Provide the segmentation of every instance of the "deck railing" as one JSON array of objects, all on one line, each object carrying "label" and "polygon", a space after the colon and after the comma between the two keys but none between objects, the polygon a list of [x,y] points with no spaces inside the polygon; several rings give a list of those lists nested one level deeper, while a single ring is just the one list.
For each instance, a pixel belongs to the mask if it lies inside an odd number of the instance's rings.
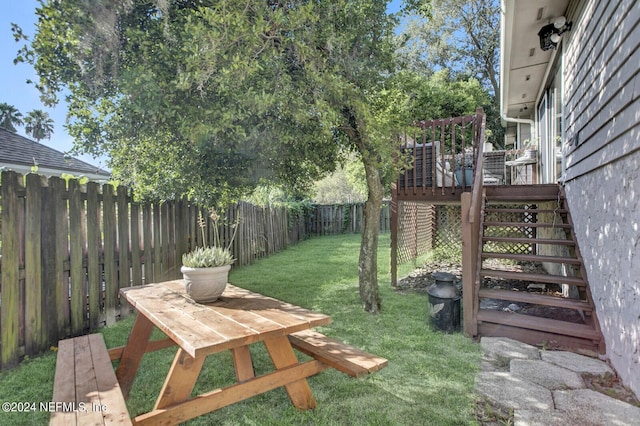
[{"label": "deck railing", "polygon": [[405,172],[401,174],[396,186],[400,195],[438,194],[454,194],[471,190],[473,183],[481,170],[482,160],[478,168],[478,160],[483,144],[480,139],[480,133],[484,134],[484,113],[480,107],[474,115],[433,120],[428,120],[417,122],[413,134],[404,134],[401,139],[401,158],[410,165]]}]

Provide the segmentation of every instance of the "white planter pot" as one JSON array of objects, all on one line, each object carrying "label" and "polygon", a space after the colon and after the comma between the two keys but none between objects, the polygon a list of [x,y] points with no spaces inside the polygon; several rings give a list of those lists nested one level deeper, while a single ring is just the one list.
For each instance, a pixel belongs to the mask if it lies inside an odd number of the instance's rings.
[{"label": "white planter pot", "polygon": [[229,272],[231,265],[224,265],[224,266],[208,268],[199,268],[181,267],[186,290],[187,293],[194,301],[203,303],[212,302],[219,298],[226,286]]}]

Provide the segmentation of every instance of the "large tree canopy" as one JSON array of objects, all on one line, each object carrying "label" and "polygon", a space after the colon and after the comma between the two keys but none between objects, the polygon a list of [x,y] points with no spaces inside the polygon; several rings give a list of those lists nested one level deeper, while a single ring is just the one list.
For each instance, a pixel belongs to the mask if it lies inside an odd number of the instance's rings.
[{"label": "large tree canopy", "polygon": [[33,63],[40,78],[38,84],[46,101],[55,102],[57,94],[66,88],[69,107],[69,129],[81,151],[110,154],[113,174],[124,183],[133,187],[138,195],[162,198],[189,193],[208,203],[236,197],[260,177],[287,183],[291,187],[301,189],[334,167],[337,160],[350,151],[356,151],[364,166],[368,193],[360,261],[360,293],[366,310],[375,312],[380,309],[376,272],[377,238],[385,172],[392,169],[390,135],[396,122],[384,111],[385,87],[395,67],[395,18],[386,13],[386,2],[374,0],[293,1],[215,0],[47,0],[38,9],[38,31],[30,45],[19,52],[18,58]]}]

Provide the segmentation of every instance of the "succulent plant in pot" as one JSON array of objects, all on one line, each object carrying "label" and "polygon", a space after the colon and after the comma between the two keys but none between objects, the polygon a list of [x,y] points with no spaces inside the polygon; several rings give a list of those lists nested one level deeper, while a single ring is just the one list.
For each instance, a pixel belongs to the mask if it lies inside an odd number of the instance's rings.
[{"label": "succulent plant in pot", "polygon": [[[218,215],[212,210],[211,217],[213,221],[214,237],[214,246],[199,247],[182,255],[182,265],[181,269],[187,294],[195,301],[203,303],[212,302],[219,298],[226,287],[229,271],[235,260],[230,250],[237,228],[238,222],[234,223],[234,233],[227,247],[220,246],[220,239],[218,233]],[[204,229],[206,224],[200,212],[198,222],[202,231],[203,241],[206,241]]]},{"label": "succulent plant in pot", "polygon": [[233,264],[235,260],[228,249],[216,246],[210,247],[198,247],[193,251],[186,253],[182,256],[182,262],[183,266],[194,268],[204,268],[219,267]]}]

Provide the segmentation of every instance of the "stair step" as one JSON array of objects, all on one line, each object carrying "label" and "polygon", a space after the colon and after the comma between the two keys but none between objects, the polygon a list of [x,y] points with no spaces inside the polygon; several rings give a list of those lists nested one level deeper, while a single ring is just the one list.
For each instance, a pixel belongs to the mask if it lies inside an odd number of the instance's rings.
[{"label": "stair step", "polygon": [[564,198],[560,194],[560,187],[556,184],[546,184],[542,185],[519,185],[500,187],[486,186],[486,195],[488,202],[499,201],[515,202],[548,201],[556,200]]},{"label": "stair step", "polygon": [[553,333],[561,335],[577,337],[597,341],[601,340],[601,334],[591,326],[539,317],[535,317],[527,315],[500,311],[481,309],[478,313],[478,321],[500,324],[527,329]]},{"label": "stair step", "polygon": [[560,263],[577,265],[581,265],[581,261],[575,258],[573,258],[554,256],[530,255],[524,254],[500,253],[492,252],[482,252],[481,256],[486,259],[490,258],[509,259],[519,261],[541,262]]},{"label": "stair step", "polygon": [[567,284],[579,286],[585,286],[586,284],[582,278],[561,276],[544,274],[525,273],[519,272],[506,271],[487,269],[481,269],[480,273],[483,278],[488,276],[508,279],[515,280],[537,282],[544,283]]},{"label": "stair step", "polygon": [[503,300],[532,304],[537,305],[550,306],[577,310],[582,311],[593,311],[593,307],[588,302],[575,299],[571,299],[554,296],[510,290],[491,289],[481,288],[479,291],[479,297],[483,298]]},{"label": "stair step", "polygon": [[546,239],[526,238],[504,237],[500,237],[484,236],[482,240],[486,242],[491,241],[491,242],[514,243],[523,243],[538,244],[561,245],[575,245],[575,242],[571,240],[553,239]]},{"label": "stair step", "polygon": [[500,227],[533,227],[537,228],[541,227],[558,228],[571,228],[571,224],[559,223],[555,224],[551,223],[533,222],[505,222],[489,221],[484,223],[485,227],[493,226]]},{"label": "stair step", "polygon": [[531,208],[533,209],[517,208],[485,208],[485,213],[534,213],[538,214],[543,213],[548,213],[567,214],[569,210],[565,209],[539,209]]},{"label": "stair step", "polygon": [[525,204],[534,202],[545,201],[558,201],[558,194],[552,195],[544,193],[536,194],[535,193],[527,195],[519,195],[503,194],[497,193],[499,194],[487,195],[487,203],[495,203],[500,202],[509,203],[516,203]]}]

